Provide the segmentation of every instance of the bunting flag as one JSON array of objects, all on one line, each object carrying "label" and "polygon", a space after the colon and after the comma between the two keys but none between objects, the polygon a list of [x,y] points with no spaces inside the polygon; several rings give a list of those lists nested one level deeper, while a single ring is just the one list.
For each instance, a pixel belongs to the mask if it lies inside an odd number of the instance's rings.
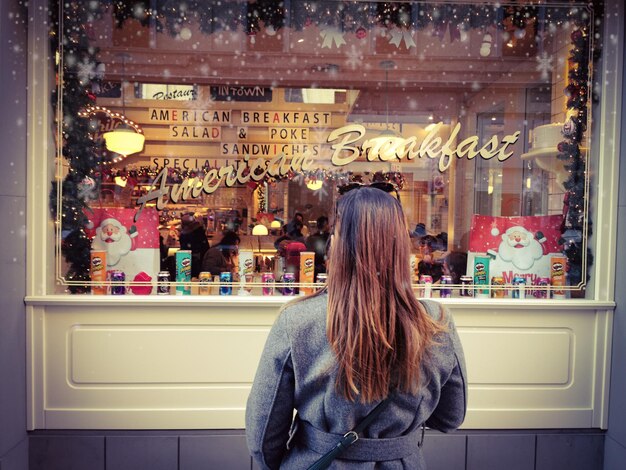
[{"label": "bunting flag", "polygon": [[390,32],[391,38],[389,43],[394,45],[399,48],[403,40],[407,49],[412,47],[416,47],[416,44],[412,36],[412,31],[405,29],[392,29]]},{"label": "bunting flag", "polygon": [[339,28],[331,26],[326,26],[321,30],[320,35],[323,39],[321,48],[332,48],[333,42],[338,49],[342,45],[346,44],[346,41],[344,40],[343,33]]}]

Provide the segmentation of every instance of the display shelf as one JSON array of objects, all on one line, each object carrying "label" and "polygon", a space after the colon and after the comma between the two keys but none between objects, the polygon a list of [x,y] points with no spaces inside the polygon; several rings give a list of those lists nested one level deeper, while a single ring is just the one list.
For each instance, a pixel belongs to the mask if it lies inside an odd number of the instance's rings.
[{"label": "display shelf", "polygon": [[[87,306],[91,305],[98,306],[104,305],[113,307],[118,306],[149,305],[168,307],[173,306],[179,307],[183,304],[193,306],[201,305],[237,308],[241,306],[275,306],[279,307],[300,296],[284,296],[280,295],[268,296],[239,296],[235,295],[225,296],[216,295],[202,296],[178,296],[174,295],[164,296],[155,295],[141,296],[132,295],[118,296],[66,295],[29,296],[25,298],[26,305],[39,306]],[[433,298],[428,300],[435,300],[446,306],[460,307],[464,309],[488,311],[502,307],[513,310],[531,309],[536,310],[546,309],[562,311],[610,309],[615,308],[615,302],[578,299],[555,300],[549,299],[491,299],[457,298]]]}]

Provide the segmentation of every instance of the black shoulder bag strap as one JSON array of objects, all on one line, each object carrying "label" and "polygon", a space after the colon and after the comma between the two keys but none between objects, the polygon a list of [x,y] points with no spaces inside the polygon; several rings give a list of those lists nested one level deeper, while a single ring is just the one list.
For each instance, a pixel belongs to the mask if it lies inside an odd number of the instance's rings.
[{"label": "black shoulder bag strap", "polygon": [[341,453],[359,439],[359,435],[376,419],[387,406],[389,403],[389,398],[387,397],[374,408],[368,414],[355,428],[344,435],[335,446],[335,447],[325,454],[306,470],[322,470],[327,469],[335,458],[339,457]]}]

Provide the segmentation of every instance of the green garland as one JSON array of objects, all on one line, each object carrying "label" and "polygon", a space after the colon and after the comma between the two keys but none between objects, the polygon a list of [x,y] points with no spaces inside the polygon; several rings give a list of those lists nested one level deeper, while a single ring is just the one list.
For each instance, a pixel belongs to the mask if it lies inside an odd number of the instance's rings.
[{"label": "green garland", "polygon": [[[565,124],[563,132],[564,140],[558,144],[558,159],[564,162],[565,167],[569,172],[569,177],[564,183],[565,192],[564,201],[564,220],[561,229],[562,236],[559,242],[563,244],[563,250],[568,259],[568,278],[570,286],[577,286],[583,281],[584,251],[585,242],[592,233],[590,220],[585,217],[586,173],[586,156],[580,147],[587,129],[589,92],[589,23],[583,23],[571,34],[572,46],[570,54],[570,70],[568,74],[568,84],[565,91],[568,98],[567,107],[573,113]],[[586,253],[587,261],[586,265],[588,269],[593,263],[592,250],[587,246]],[[587,270],[585,281],[589,279],[590,274]]]},{"label": "green garland", "polygon": [[301,30],[313,24],[336,27],[345,32],[355,32],[364,28],[369,29],[375,26],[420,29],[433,25],[436,31],[441,31],[449,26],[452,35],[455,29],[484,29],[490,27],[502,28],[508,18],[516,28],[524,29],[529,21],[561,22],[566,20],[568,15],[562,7],[488,4],[473,5],[461,4],[431,4],[415,2],[376,2],[319,0],[315,1],[293,1],[287,9],[284,1],[270,0],[225,0],[218,2],[202,0],[171,0],[155,3],[149,0],[128,1],[101,0],[98,7],[110,8],[117,26],[122,27],[127,20],[134,20],[145,26],[154,24],[158,31],[164,31],[172,35],[178,34],[183,25],[192,21],[197,23],[202,32],[208,34],[223,30],[235,30],[241,27],[248,34],[255,34],[270,26],[275,31],[288,26],[296,30]]},{"label": "green garland", "polygon": [[[58,29],[50,31],[50,42],[53,56],[60,50],[63,70],[57,72],[57,79],[63,79],[60,88],[62,103],[62,115],[58,115],[57,102],[57,89],[53,92],[52,103],[57,119],[63,146],[57,149],[67,161],[69,170],[62,183],[61,214],[61,234],[62,238],[61,251],[67,262],[68,268],[64,278],[71,283],[68,288],[71,293],[83,293],[89,291],[89,287],[81,284],[90,280],[89,268],[91,242],[84,229],[87,223],[86,211],[88,211],[89,194],[84,188],[97,184],[97,170],[108,155],[90,136],[93,130],[93,123],[88,119],[79,117],[79,112],[88,106],[95,104],[95,97],[91,93],[92,76],[78,72],[86,64],[95,64],[97,51],[90,45],[85,30],[85,25],[94,18],[94,12],[85,7],[81,2],[64,3],[63,17],[58,6],[51,6],[51,24]],[[57,182],[53,180],[50,198],[50,206],[53,219],[57,219],[57,194],[59,190]],[[59,41],[61,33],[63,41]]]}]

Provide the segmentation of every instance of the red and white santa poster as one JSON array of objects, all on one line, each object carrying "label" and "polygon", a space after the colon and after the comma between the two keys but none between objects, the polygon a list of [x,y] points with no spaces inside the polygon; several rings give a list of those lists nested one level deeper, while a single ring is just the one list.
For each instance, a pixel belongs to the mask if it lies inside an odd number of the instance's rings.
[{"label": "red and white santa poster", "polygon": [[160,267],[158,219],[158,213],[155,208],[145,208],[135,222],[134,218],[137,210],[126,208],[94,208],[86,212],[89,222],[85,232],[92,240],[92,250],[102,250],[107,252],[107,270],[119,270],[124,272],[126,281],[139,281],[143,282],[156,281]]},{"label": "red and white santa poster", "polygon": [[506,284],[510,284],[514,276],[519,276],[526,278],[527,285],[532,284],[538,277],[550,277],[550,262],[552,256],[562,256],[561,247],[558,242],[561,235],[560,228],[563,215],[504,217],[473,215],[471,224],[470,233],[467,273],[472,274],[474,257],[487,255],[491,258],[489,266],[489,276],[502,276]]}]

